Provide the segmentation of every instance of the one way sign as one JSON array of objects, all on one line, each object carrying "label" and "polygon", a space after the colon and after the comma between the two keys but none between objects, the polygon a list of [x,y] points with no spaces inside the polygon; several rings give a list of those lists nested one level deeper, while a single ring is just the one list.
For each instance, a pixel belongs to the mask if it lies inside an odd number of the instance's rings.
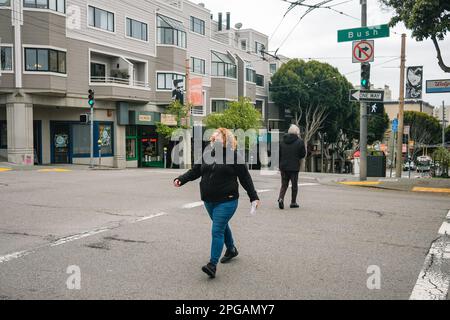
[{"label": "one way sign", "polygon": [[350,93],[350,101],[357,102],[383,102],[384,100],[384,91],[380,90],[351,90]]}]

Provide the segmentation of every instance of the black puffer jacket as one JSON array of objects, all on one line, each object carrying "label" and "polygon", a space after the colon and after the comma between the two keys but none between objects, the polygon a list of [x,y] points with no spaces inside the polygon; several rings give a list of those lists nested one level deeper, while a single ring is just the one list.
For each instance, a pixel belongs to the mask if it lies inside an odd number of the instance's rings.
[{"label": "black puffer jacket", "polygon": [[292,134],[288,134],[284,136],[283,140],[280,145],[280,171],[300,172],[300,163],[301,159],[305,158],[306,154],[305,143],[296,135]]},{"label": "black puffer jacket", "polygon": [[201,177],[200,188],[202,201],[209,202],[225,202],[239,199],[239,188],[238,179],[242,186],[246,190],[251,202],[259,199],[249,172],[247,166],[241,162],[237,162],[238,156],[237,152],[233,151],[235,162],[232,164],[226,164],[227,162],[225,158],[226,151],[225,149],[223,165],[215,162],[212,164],[205,164],[207,163],[193,165],[193,168],[183,175],[178,178],[182,185],[195,180]]}]

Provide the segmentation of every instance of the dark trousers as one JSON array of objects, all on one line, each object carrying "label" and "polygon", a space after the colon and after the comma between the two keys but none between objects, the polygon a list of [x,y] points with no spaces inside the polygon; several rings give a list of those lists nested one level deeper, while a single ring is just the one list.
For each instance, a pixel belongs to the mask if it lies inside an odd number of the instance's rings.
[{"label": "dark trousers", "polygon": [[279,199],[283,200],[284,201],[285,196],[289,186],[289,182],[293,183],[292,184],[292,202],[290,203],[296,203],[297,201],[298,189],[298,182],[299,172],[283,171],[281,171],[282,186],[281,189]]}]

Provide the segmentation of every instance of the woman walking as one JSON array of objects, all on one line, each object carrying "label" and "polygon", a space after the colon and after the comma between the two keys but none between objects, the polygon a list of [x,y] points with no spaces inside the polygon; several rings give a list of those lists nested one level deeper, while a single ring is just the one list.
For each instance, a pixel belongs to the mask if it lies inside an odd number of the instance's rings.
[{"label": "woman walking", "polygon": [[[222,263],[227,263],[238,255],[238,251],[235,245],[229,223],[238,208],[239,190],[238,180],[246,191],[249,197],[251,202],[259,206],[259,199],[249,172],[246,165],[243,161],[238,161],[238,154],[236,150],[237,145],[236,140],[232,132],[227,129],[221,128],[214,132],[210,139],[211,144],[205,151],[202,164],[195,164],[190,171],[174,180],[175,187],[180,187],[189,182],[201,178],[200,186],[201,198],[212,221],[212,238],[210,262],[201,269],[211,278],[215,278],[217,266],[225,245],[227,249],[225,255],[220,261]],[[210,161],[205,161],[205,158],[210,156]]]}]

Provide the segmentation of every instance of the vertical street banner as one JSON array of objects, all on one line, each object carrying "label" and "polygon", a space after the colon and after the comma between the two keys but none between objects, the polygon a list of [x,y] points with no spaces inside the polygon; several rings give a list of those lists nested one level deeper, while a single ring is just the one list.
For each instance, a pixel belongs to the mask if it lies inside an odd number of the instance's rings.
[{"label": "vertical street banner", "polygon": [[202,78],[191,78],[189,82],[189,102],[194,106],[203,106],[203,82]]},{"label": "vertical street banner", "polygon": [[423,66],[412,66],[414,67],[409,67],[407,68],[406,95],[406,99],[422,99],[423,85]]}]

